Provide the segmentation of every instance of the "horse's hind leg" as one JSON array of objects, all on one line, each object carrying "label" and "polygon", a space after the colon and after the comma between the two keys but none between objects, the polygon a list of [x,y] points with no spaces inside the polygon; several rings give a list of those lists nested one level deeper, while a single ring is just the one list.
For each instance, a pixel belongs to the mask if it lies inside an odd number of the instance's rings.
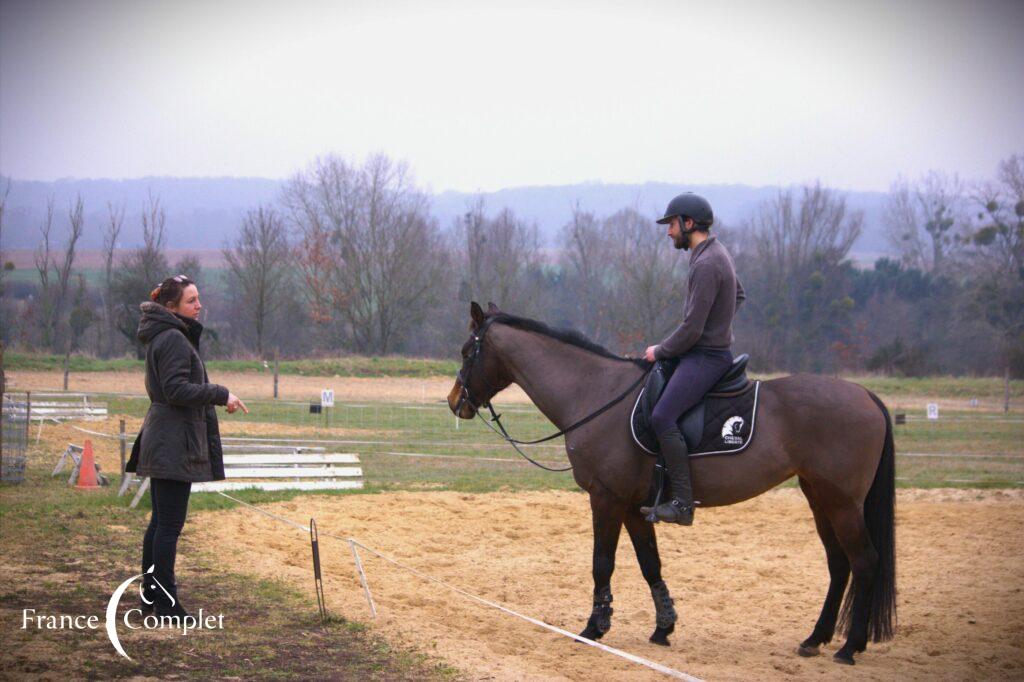
[{"label": "horse's hind leg", "polygon": [[854,653],[864,651],[867,645],[872,589],[877,572],[879,557],[870,539],[863,511],[858,505],[848,503],[827,511],[837,538],[850,561],[853,577],[852,594],[847,594],[847,602],[843,606],[841,620],[849,624],[847,640],[834,657],[835,662],[853,665]]},{"label": "horse's hind leg", "polygon": [[643,518],[638,509],[631,509],[626,513],[625,524],[630,537],[643,575],[650,587],[656,610],[656,629],[649,639],[653,643],[665,646],[670,645],[667,636],[674,631],[677,615],[672,599],[661,575],[661,562],[657,545],[654,525]]},{"label": "horse's hind leg", "polygon": [[818,534],[824,546],[830,577],[830,582],[825,600],[818,620],[810,636],[802,642],[797,651],[801,656],[815,656],[819,654],[819,645],[832,641],[844,592],[848,583],[850,571],[850,563],[833,530],[831,523],[815,497],[814,492],[804,479],[800,479],[800,486],[808,500],[814,519]]},{"label": "horse's hind leg", "polygon": [[593,564],[594,596],[592,612],[580,636],[595,640],[600,639],[610,628],[613,610],[611,606],[612,598],[610,583],[615,563],[615,555],[624,515],[625,505],[604,488],[598,485],[590,494],[594,535]]}]

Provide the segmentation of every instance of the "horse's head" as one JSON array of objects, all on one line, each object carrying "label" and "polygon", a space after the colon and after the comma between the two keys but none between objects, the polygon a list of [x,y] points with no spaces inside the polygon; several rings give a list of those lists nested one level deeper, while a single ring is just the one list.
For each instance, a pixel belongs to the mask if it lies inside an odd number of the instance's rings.
[{"label": "horse's head", "polygon": [[[454,414],[463,419],[473,419],[480,408],[489,406],[492,397],[512,383],[511,377],[493,349],[493,345],[486,343],[486,335],[494,317],[501,311],[491,302],[486,314],[477,302],[471,302],[470,337],[462,347],[461,352],[463,363],[448,397],[448,403]],[[491,348],[491,352],[486,352],[484,348]]]}]

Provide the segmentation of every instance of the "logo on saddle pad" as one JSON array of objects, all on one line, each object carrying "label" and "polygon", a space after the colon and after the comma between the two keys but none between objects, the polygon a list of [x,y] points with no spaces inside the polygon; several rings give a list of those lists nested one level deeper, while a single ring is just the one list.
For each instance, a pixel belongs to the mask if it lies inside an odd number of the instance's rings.
[{"label": "logo on saddle pad", "polygon": [[724,443],[730,445],[742,445],[743,439],[740,433],[744,425],[744,419],[740,416],[734,416],[726,420],[721,431],[721,438]]}]

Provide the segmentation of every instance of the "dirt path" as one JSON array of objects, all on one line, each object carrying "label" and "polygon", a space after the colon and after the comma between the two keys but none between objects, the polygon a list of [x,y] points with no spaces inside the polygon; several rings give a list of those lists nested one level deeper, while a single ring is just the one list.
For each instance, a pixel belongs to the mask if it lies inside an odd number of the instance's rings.
[{"label": "dirt path", "polygon": [[[435,403],[445,400],[454,383],[453,377],[408,378],[390,377],[365,378],[355,377],[328,377],[281,375],[279,388],[281,400],[306,400],[319,396],[322,389],[333,388],[337,401],[358,400]],[[141,371],[125,372],[104,372],[72,373],[69,378],[69,391],[83,392],[145,394],[144,375]],[[226,386],[245,400],[273,399],[273,376],[248,372],[212,372],[209,380]],[[62,388],[63,376],[61,372],[45,371],[17,371],[8,373],[8,391],[56,391]],[[501,393],[497,399],[503,404],[513,403],[520,404],[529,403],[527,396],[515,385]]]},{"label": "dirt path", "polygon": [[[627,537],[623,534],[613,587],[615,615],[605,643],[700,677],[716,680],[781,679],[797,676],[825,679],[1020,679],[1024,670],[1024,491],[900,491],[898,510],[899,625],[894,642],[869,646],[853,669],[836,665],[828,656],[807,660],[794,656],[794,647],[813,627],[828,580],[824,559],[805,501],[796,490],[781,490],[733,507],[703,511],[693,529],[664,528],[659,535],[665,575],[683,619],[669,650],[648,643],[654,611]],[[474,495],[447,492],[304,498],[267,507],[300,523],[315,515],[321,532],[326,594],[330,609],[349,618],[370,621],[347,545],[323,535],[352,536],[402,562],[489,599],[573,632],[581,630],[589,610],[591,541],[588,505],[583,494],[563,492]],[[407,643],[442,657],[478,679],[661,679],[658,674],[478,605],[369,556],[363,557],[380,615],[372,626],[394,642]],[[308,539],[296,530],[247,510],[207,513],[193,526],[200,542],[258,576],[279,576],[312,595]]]},{"label": "dirt path", "polygon": [[[439,403],[445,399],[453,384],[453,377],[404,378],[398,377],[340,377],[281,375],[279,388],[281,400],[304,400],[317,398],[323,388],[333,388],[338,401],[382,401],[424,403]],[[942,411],[956,410],[999,411],[1003,407],[1000,399],[983,399],[973,408],[967,398],[894,394],[882,392],[880,396],[893,412],[900,411],[924,418],[926,403],[936,402]],[[144,376],[141,371],[112,372],[71,373],[68,390],[82,392],[145,394]],[[273,382],[271,373],[233,372],[213,371],[211,381],[224,385],[246,400],[269,400],[273,398]],[[8,371],[8,390],[56,391],[62,388],[63,374],[58,371]],[[529,397],[517,386],[511,386],[496,396],[495,402],[501,405],[530,403]],[[1019,414],[1021,401],[1014,399],[1011,410]]]}]

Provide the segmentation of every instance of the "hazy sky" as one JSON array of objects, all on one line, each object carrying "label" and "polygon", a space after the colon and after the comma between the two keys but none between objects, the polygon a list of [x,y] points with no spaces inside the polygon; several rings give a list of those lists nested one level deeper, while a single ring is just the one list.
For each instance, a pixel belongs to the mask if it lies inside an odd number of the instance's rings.
[{"label": "hazy sky", "polygon": [[218,175],[286,177],[327,151],[358,159],[375,150],[409,161],[419,182],[432,189],[487,190],[527,184],[558,184],[584,181],[776,184],[814,180],[850,189],[885,189],[899,172],[914,177],[930,169],[957,171],[967,178],[991,177],[998,160],[1024,148],[1024,1],[818,2],[467,2],[45,1],[0,1],[0,172],[20,179]]}]

